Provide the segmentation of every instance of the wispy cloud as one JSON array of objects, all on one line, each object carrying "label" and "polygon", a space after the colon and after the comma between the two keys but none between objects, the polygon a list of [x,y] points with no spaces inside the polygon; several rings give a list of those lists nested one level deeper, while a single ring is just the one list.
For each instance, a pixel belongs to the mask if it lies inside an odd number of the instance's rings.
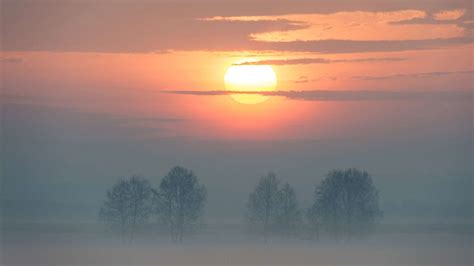
[{"label": "wispy cloud", "polygon": [[[8,92],[4,91],[0,91],[0,103],[5,104],[10,103],[14,103],[31,101],[31,98],[25,96],[21,94]],[[0,87],[1,90],[5,90],[5,88],[2,88]]]},{"label": "wispy cloud", "polygon": [[338,80],[338,78],[333,76],[324,76],[316,78],[310,78],[306,76],[300,76],[299,78],[293,81],[293,83],[297,84],[300,83],[305,83],[318,81],[325,80],[334,81]]},{"label": "wispy cloud", "polygon": [[397,78],[421,78],[434,77],[451,75],[462,74],[474,74],[474,70],[463,70],[461,71],[449,71],[427,72],[418,73],[398,74],[387,75],[377,76],[353,76],[352,78],[356,79],[367,80],[381,80]]},{"label": "wispy cloud", "polygon": [[175,123],[187,121],[188,119],[177,117],[116,117],[116,119],[121,121],[125,121],[130,122],[128,121],[141,122],[150,122],[169,123]]},{"label": "wispy cloud", "polygon": [[23,62],[23,58],[17,57],[2,57],[1,59],[0,57],[0,62],[3,63],[21,63]]},{"label": "wispy cloud", "polygon": [[464,9],[456,9],[452,10],[444,10],[435,12],[431,15],[420,18],[414,18],[403,20],[390,22],[389,24],[394,25],[409,25],[414,26],[419,25],[429,25],[433,26],[448,25],[459,27],[464,29],[464,36],[469,36],[469,29],[472,28],[470,22],[473,16],[472,11]]},{"label": "wispy cloud", "polygon": [[367,62],[382,62],[386,61],[389,62],[406,60],[403,58],[369,58],[347,59],[337,59],[315,58],[298,58],[294,59],[276,59],[253,61],[247,61],[239,63],[233,65],[294,65],[315,64],[319,64],[342,63],[346,63]]},{"label": "wispy cloud", "polygon": [[456,20],[460,18],[466,13],[466,9],[455,9],[453,10],[444,10],[433,14],[434,19],[437,20]]},{"label": "wispy cloud", "polygon": [[463,89],[461,90],[451,90],[423,91],[419,90],[395,91],[367,90],[362,90],[352,91],[346,90],[342,91],[326,90],[294,90],[284,91],[280,90],[274,91],[236,91],[214,90],[205,91],[191,90],[179,90],[163,91],[162,93],[178,94],[183,95],[206,96],[217,96],[237,94],[254,94],[268,96],[276,96],[283,97],[294,100],[317,101],[369,101],[392,100],[467,100],[472,98],[473,91],[469,89]]},{"label": "wispy cloud", "polygon": [[473,38],[468,36],[467,37],[445,38],[418,40],[403,40],[381,41],[368,41],[346,40],[331,40],[309,41],[276,42],[274,42],[254,41],[253,46],[255,49],[304,52],[333,53],[351,53],[374,52],[402,51],[438,49],[442,47],[448,47],[456,45],[468,44],[473,42]]},{"label": "wispy cloud", "polygon": [[[250,35],[251,39],[259,41],[278,42],[327,40],[335,39],[344,40],[364,40],[368,41],[391,40],[416,40],[461,37],[465,34],[462,28],[453,23],[449,24],[415,24],[410,26],[396,23],[395,22],[426,18],[428,13],[424,10],[405,9],[393,12],[366,12],[362,11],[352,12],[340,12],[329,14],[290,14],[282,16],[271,16],[241,17],[242,21],[247,21],[251,19],[254,21],[263,21],[281,19],[292,21],[298,21],[309,26],[301,29],[278,31],[255,32]],[[458,14],[459,10],[442,13],[441,17],[454,18],[462,14]],[[232,21],[239,21],[239,17],[231,17]]]}]

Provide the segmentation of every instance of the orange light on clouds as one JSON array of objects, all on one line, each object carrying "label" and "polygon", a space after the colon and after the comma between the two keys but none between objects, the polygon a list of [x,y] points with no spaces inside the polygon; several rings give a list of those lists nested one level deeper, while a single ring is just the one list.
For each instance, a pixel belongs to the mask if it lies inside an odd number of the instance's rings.
[{"label": "orange light on clouds", "polygon": [[[450,38],[464,36],[464,29],[456,24],[405,24],[397,22],[407,21],[415,19],[423,19],[427,17],[427,12],[420,10],[401,10],[390,12],[367,12],[363,11],[341,12],[326,14],[294,14],[278,16],[250,16],[218,17],[206,18],[206,20],[217,21],[271,21],[284,20],[297,22],[302,27],[291,30],[277,31],[257,32],[250,35],[250,38],[256,41],[273,42],[307,41],[336,39],[345,40],[358,40],[362,41],[377,40],[414,40],[440,38]],[[458,18],[464,14],[462,10],[454,10],[450,11],[445,11],[435,14],[436,19],[452,20]]]},{"label": "orange light on clouds", "polygon": [[435,20],[447,21],[452,20],[456,20],[463,16],[466,12],[466,10],[464,9],[457,9],[453,10],[445,10],[435,13],[433,16]]}]

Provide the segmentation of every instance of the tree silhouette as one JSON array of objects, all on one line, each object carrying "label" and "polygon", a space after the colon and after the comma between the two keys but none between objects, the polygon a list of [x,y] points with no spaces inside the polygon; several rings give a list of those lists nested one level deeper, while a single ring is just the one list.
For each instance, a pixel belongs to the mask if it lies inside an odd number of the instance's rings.
[{"label": "tree silhouette", "polygon": [[319,186],[315,189],[315,201],[309,212],[313,222],[320,221],[325,228],[337,237],[343,236],[347,239],[354,235],[361,235],[368,232],[372,229],[376,221],[381,215],[378,202],[378,193],[373,184],[371,177],[367,172],[358,170],[353,168],[344,170],[334,170],[329,173]]},{"label": "tree silhouette", "polygon": [[147,220],[151,213],[152,208],[151,203],[152,190],[149,181],[143,178],[136,176],[132,176],[131,178],[119,180],[106,194],[106,198],[99,212],[99,217],[114,228],[119,230],[123,238],[128,237],[131,242],[133,240],[137,227],[142,224]]},{"label": "tree silhouette", "polygon": [[258,184],[254,190],[249,196],[247,204],[247,210],[246,217],[252,230],[261,229],[265,240],[266,241],[270,230],[277,214],[279,192],[278,185],[279,187],[279,182],[274,173],[270,172],[265,176],[261,177]]},{"label": "tree silhouette", "polygon": [[299,209],[295,191],[288,183],[284,183],[286,184],[279,190],[277,197],[276,223],[276,229],[281,233],[287,237],[296,233],[301,225],[301,213]]},{"label": "tree silhouette", "polygon": [[319,239],[321,227],[321,215],[319,207],[319,204],[314,203],[307,211],[306,214],[307,221],[308,221],[310,236],[311,239],[315,238],[317,240]]},{"label": "tree silhouette", "polygon": [[194,228],[203,213],[206,199],[206,190],[204,186],[199,184],[199,181],[192,171],[182,167],[176,166],[170,170],[168,174],[163,178],[158,189],[155,193],[154,201],[157,213],[160,218],[161,222],[167,226],[171,235],[172,241],[182,242],[184,234]]}]

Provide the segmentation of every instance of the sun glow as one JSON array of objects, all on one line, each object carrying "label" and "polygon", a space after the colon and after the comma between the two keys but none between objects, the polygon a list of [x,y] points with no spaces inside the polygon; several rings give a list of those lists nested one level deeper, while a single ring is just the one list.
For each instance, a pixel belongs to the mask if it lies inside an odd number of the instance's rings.
[{"label": "sun glow", "polygon": [[[247,91],[251,92],[260,91],[274,91],[277,83],[276,75],[271,66],[265,65],[235,65],[228,68],[224,78],[225,86],[228,91]],[[240,103],[247,104],[255,104],[263,102],[270,97],[257,94],[231,94],[231,97]]]}]

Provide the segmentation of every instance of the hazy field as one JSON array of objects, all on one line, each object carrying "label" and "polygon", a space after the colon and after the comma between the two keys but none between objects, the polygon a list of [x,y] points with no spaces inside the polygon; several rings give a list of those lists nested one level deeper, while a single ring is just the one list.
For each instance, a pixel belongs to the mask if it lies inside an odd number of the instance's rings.
[{"label": "hazy field", "polygon": [[209,227],[206,231],[189,239],[182,245],[176,245],[157,235],[146,233],[138,237],[133,244],[123,243],[115,237],[104,232],[102,227],[95,225],[46,224],[40,225],[17,224],[3,228],[2,245],[2,265],[274,265],[446,265],[472,265],[472,227],[439,225],[431,226],[410,225],[398,226],[382,226],[376,235],[364,240],[355,240],[349,243],[339,243],[326,239],[319,242],[313,242],[302,240],[292,240],[272,239],[267,243],[240,233],[240,228]]}]

